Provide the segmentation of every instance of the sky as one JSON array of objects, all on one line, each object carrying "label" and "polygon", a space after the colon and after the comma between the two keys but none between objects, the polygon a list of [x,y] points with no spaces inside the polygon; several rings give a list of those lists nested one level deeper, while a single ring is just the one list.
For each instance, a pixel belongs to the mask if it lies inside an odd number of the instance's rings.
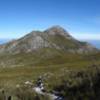
[{"label": "sky", "polygon": [[76,38],[80,40],[93,40],[100,41],[100,0],[0,0],[0,39],[12,39],[19,38],[23,36],[29,32],[33,30],[45,30],[45,29],[54,25],[59,25],[66,29],[72,35]]}]

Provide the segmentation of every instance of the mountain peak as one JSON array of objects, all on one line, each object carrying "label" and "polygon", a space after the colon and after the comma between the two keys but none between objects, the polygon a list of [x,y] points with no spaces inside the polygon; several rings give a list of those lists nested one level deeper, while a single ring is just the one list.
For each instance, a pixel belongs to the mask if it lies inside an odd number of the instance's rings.
[{"label": "mountain peak", "polygon": [[58,25],[54,25],[56,26],[53,26],[47,29],[46,31],[51,30],[53,31],[56,30],[64,32],[67,32],[64,28]]},{"label": "mountain peak", "polygon": [[58,25],[54,25],[56,26],[53,26],[44,31],[45,32],[51,35],[59,35],[57,34],[62,35],[66,37],[67,36],[68,38],[69,34],[65,29]]},{"label": "mountain peak", "polygon": [[50,29],[55,29],[64,31],[66,30],[62,27],[58,25],[56,25],[49,28]]}]

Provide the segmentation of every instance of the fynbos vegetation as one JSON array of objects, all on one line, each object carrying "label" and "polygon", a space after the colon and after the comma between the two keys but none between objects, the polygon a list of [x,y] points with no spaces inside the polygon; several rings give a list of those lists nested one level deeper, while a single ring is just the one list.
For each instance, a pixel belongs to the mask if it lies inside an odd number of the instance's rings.
[{"label": "fynbos vegetation", "polygon": [[[87,43],[78,41],[71,36],[70,37],[69,33],[62,28],[58,26],[57,26],[50,28],[42,32],[38,31],[34,31],[23,37],[17,40],[13,41],[10,42],[0,46],[0,100],[100,100],[100,95],[99,97],[100,91],[100,51],[94,47]],[[42,78],[38,79],[40,75],[41,77]]]}]

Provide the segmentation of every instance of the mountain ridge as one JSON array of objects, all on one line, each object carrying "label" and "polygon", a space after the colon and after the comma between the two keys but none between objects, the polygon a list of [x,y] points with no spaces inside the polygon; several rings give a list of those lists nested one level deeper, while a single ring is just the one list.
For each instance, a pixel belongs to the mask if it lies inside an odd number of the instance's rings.
[{"label": "mountain ridge", "polygon": [[78,53],[87,52],[93,52],[97,51],[97,49],[89,44],[82,42],[79,41],[73,38],[66,30],[59,26],[54,26],[52,27],[47,29],[43,31],[33,31],[21,38],[17,40],[12,41],[0,46],[0,53],[16,53],[27,52],[25,53],[30,52],[32,52],[41,48],[54,48],[58,50],[61,50],[65,52],[80,52]]}]

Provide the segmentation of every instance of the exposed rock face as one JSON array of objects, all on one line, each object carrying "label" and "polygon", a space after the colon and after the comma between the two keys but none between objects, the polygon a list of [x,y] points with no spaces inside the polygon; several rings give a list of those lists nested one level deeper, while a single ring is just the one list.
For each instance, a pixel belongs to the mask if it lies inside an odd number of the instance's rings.
[{"label": "exposed rock face", "polygon": [[0,53],[16,53],[27,52],[25,53],[30,52],[35,52],[33,51],[38,49],[45,48],[53,48],[59,50],[63,50],[65,52],[71,52],[75,53],[76,52],[80,53],[85,52],[96,52],[97,50],[96,48],[86,43],[83,43],[78,41],[71,36],[70,36],[68,32],[61,27],[59,26],[55,26],[53,27],[52,27],[42,32],[38,31],[33,31],[27,35],[19,39],[8,43],[1,46],[0,47]]}]

